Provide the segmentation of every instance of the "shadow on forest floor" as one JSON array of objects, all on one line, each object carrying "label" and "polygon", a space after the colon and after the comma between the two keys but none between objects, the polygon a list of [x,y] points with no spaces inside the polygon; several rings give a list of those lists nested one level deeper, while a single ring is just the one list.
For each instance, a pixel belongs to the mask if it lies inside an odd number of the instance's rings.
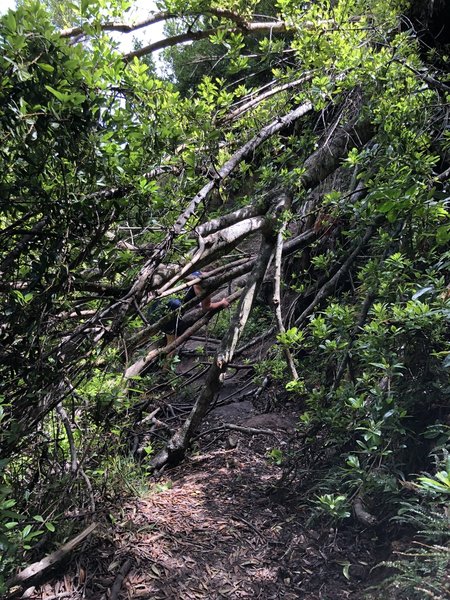
[{"label": "shadow on forest floor", "polygon": [[[225,450],[222,441],[216,439],[210,447],[191,457],[157,482],[159,491],[138,499],[129,499],[114,511],[115,521],[113,525],[105,519],[101,527],[66,567],[65,573],[35,591],[29,598],[83,598],[99,600],[110,598],[159,600],[222,599],[322,599],[327,600],[360,599],[372,562],[373,543],[369,534],[339,533],[317,523],[312,527],[305,525],[306,515],[301,503],[291,496],[288,503],[273,493],[280,476],[280,468],[269,462],[265,454],[274,443],[273,437],[238,434],[237,448]],[[276,443],[286,441],[287,433],[281,433]],[[127,573],[122,583],[117,578],[119,572]],[[110,594],[116,580],[118,591]]]},{"label": "shadow on forest floor", "polygon": [[[267,454],[273,447],[286,448],[293,433],[297,417],[286,405],[284,414],[270,413],[258,415],[251,401],[239,401],[212,410],[203,426],[203,434],[197,443],[197,451],[176,468],[167,471],[157,480],[149,481],[149,492],[138,498],[125,498],[121,506],[106,503],[99,507],[95,519],[100,525],[91,537],[49,581],[29,594],[28,598],[46,600],[72,599],[103,600],[145,599],[150,600],[237,599],[286,600],[361,600],[374,561],[375,543],[373,532],[353,528],[336,531],[324,523],[307,524],[310,513],[292,488],[286,495],[276,490],[282,469],[268,459]],[[277,436],[245,434],[237,431],[207,432],[223,422],[275,430]],[[219,396],[225,399],[243,387],[243,380],[237,374],[228,378]],[[232,450],[227,448],[231,434],[234,438]],[[187,369],[190,365],[189,359],[179,366]]]}]

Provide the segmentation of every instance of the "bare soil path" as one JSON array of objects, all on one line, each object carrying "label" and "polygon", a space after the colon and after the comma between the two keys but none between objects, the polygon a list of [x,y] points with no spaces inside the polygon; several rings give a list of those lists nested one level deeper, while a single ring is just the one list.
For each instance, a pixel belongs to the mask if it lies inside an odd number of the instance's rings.
[{"label": "bare soil path", "polygon": [[[92,536],[49,581],[29,593],[28,598],[47,600],[71,599],[106,600],[144,599],[149,600],[237,600],[245,598],[267,600],[360,600],[373,562],[374,544],[371,532],[336,531],[324,523],[308,521],[310,511],[292,489],[286,495],[277,488],[282,469],[267,457],[271,448],[278,448],[285,451],[292,437],[297,417],[292,412],[259,414],[249,398],[214,409],[203,426],[203,434],[197,441],[192,454],[177,468],[165,471],[140,497],[126,498],[119,505],[106,502],[94,519],[101,524]],[[251,435],[237,431],[217,431],[218,426],[226,424],[273,430],[275,435]],[[240,374],[228,379],[220,396],[225,398],[244,385]]]},{"label": "bare soil path", "polygon": [[279,599],[330,600],[363,598],[357,588],[368,573],[370,541],[362,536],[358,544],[350,547],[345,536],[327,528],[308,527],[305,522],[305,511],[296,507],[291,498],[288,506],[273,493],[280,474],[280,468],[268,461],[261,448],[270,440],[259,437],[254,446],[255,439],[238,433],[238,447],[228,450],[217,446],[193,456],[180,467],[166,474],[158,483],[158,490],[142,498],[129,500],[115,510],[114,524],[105,522],[99,531],[56,579],[38,589],[30,598],[57,599],[61,598],[103,600],[110,598],[160,600]]}]

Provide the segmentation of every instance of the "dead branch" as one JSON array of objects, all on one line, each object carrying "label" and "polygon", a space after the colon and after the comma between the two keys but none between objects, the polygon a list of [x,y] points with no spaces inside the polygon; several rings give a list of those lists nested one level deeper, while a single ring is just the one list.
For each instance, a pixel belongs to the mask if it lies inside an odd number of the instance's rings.
[{"label": "dead branch", "polygon": [[[286,227],[286,223],[283,223],[278,233],[276,246],[275,257],[274,290],[272,301],[279,333],[284,335],[285,329],[283,322],[281,308],[281,293],[282,259],[283,237]],[[292,355],[289,349],[286,345],[283,345],[283,350],[293,379],[298,380],[298,375]]]},{"label": "dead branch", "polygon": [[316,306],[333,290],[339,281],[349,270],[361,251],[361,249],[365,246],[376,230],[376,225],[370,225],[367,229],[364,235],[353,251],[342,265],[332,277],[320,288],[312,302],[309,305],[295,321],[295,325],[299,327],[313,311]]},{"label": "dead branch", "polygon": [[251,269],[248,265],[253,260],[250,258],[242,258],[207,272],[202,272],[198,277],[192,277],[186,282],[175,287],[167,289],[163,292],[158,291],[157,299],[158,299],[177,294],[190,287],[197,284],[206,289],[209,293],[212,291],[216,291],[222,284],[227,282],[236,277],[236,275],[230,278],[229,273],[231,271],[241,274],[247,272],[246,268]]},{"label": "dead branch", "polygon": [[133,564],[133,560],[129,557],[122,565],[116,577],[110,592],[110,600],[117,600],[124,580],[128,574],[131,569]]},{"label": "dead branch", "polygon": [[269,429],[263,429],[251,427],[246,427],[240,426],[233,424],[224,423],[219,426],[211,428],[199,434],[193,438],[193,442],[209,434],[227,430],[236,431],[247,434],[252,435],[270,435],[278,438],[277,432]]},{"label": "dead branch", "polygon": [[273,327],[268,330],[260,335],[254,338],[244,345],[241,346],[236,349],[235,356],[237,356],[241,354],[250,348],[258,343],[262,342],[269,337],[275,333],[276,329],[277,328]]},{"label": "dead branch", "polygon": [[204,264],[208,264],[223,253],[232,249],[242,240],[252,233],[261,230],[265,222],[264,216],[255,216],[216,232],[204,238],[199,237],[199,246],[196,252],[188,262],[170,279],[160,288],[160,292],[166,291],[169,287],[173,285],[180,279],[196,268],[201,268]]},{"label": "dead branch", "polygon": [[70,453],[71,457],[71,472],[74,476],[78,469],[78,462],[76,446],[74,438],[70,421],[68,416],[62,404],[56,405],[56,411],[60,418],[62,422],[65,429],[69,444]]},{"label": "dead branch", "polygon": [[[162,293],[159,289],[155,292],[156,298],[162,298],[169,295],[177,293],[196,283],[200,283],[205,290],[205,295],[210,293],[218,289],[224,284],[250,272],[255,262],[255,257],[247,259],[243,259],[211,271],[178,286],[169,289]],[[170,315],[166,315],[154,323],[142,329],[126,341],[130,349],[134,350],[152,335],[158,333],[163,325],[167,323],[170,319]],[[317,233],[313,230],[309,230],[284,243],[282,255],[287,256],[307,245],[317,237]],[[241,348],[237,348],[236,355],[240,354],[248,348],[269,336],[273,334],[274,330],[273,328]],[[184,309],[188,310],[197,304],[205,296],[201,295],[184,305]],[[222,273],[226,268],[226,272]]]},{"label": "dead branch", "polygon": [[94,492],[91,482],[89,478],[86,474],[84,470],[85,469],[79,468],[79,473],[85,481],[87,490],[88,490],[90,505],[91,513],[94,514],[96,510],[96,506]]},{"label": "dead branch", "polygon": [[[249,316],[257,293],[274,250],[275,240],[272,230],[272,224],[269,220],[267,224],[268,230],[264,230],[260,252],[245,287],[229,328],[223,339],[214,359],[213,363],[208,371],[202,392],[194,405],[189,416],[184,423],[172,437],[165,448],[161,451],[151,460],[150,465],[155,469],[159,469],[168,463],[179,462],[184,455],[188,444],[193,434],[197,430],[221,385],[228,366],[232,360],[235,349]],[[291,199],[281,192],[279,202],[275,210],[275,214],[279,214]]]},{"label": "dead branch", "polygon": [[189,219],[194,213],[198,204],[206,199],[219,182],[231,174],[236,167],[251,153],[255,151],[263,142],[285,127],[291,124],[307,113],[312,110],[312,104],[307,101],[282,117],[279,117],[261,129],[258,134],[237,150],[229,160],[221,167],[210,181],[197,193],[177,220],[173,228],[175,233],[179,233]]},{"label": "dead branch", "polygon": [[[216,311],[210,311],[198,320],[181,335],[175,339],[172,343],[160,348],[153,349],[144,357],[140,359],[132,365],[128,367],[124,374],[124,378],[127,379],[134,377],[142,373],[158,356],[168,354],[181,345],[190,338],[191,335],[200,329],[209,322],[209,320],[219,311],[215,310]],[[239,290],[227,298],[231,303],[241,295],[241,290]],[[170,314],[168,318],[172,318]]]},{"label": "dead branch", "polygon": [[[251,270],[252,261],[249,266],[246,262],[238,266],[221,276],[209,279],[209,273],[206,277],[193,279],[187,284],[190,286],[198,282],[208,282],[208,285],[204,286],[203,292],[182,306],[184,313],[198,305],[205,297],[209,295],[224,283]],[[174,316],[170,314],[165,314],[160,319],[148,326],[143,328],[137,333],[127,340],[128,350],[133,351],[151,336],[158,333],[164,325],[168,323]],[[157,296],[157,298],[162,298],[168,295],[176,293],[187,286],[183,285],[166,291],[162,294]]]},{"label": "dead branch", "polygon": [[204,237],[210,234],[240,222],[249,218],[264,214],[267,210],[268,206],[263,203],[259,203],[254,205],[248,205],[235,211],[209,221],[195,228],[195,234]]},{"label": "dead branch", "polygon": [[253,98],[240,106],[229,113],[222,119],[225,123],[233,121],[240,117],[246,112],[266,99],[284,91],[297,87],[311,80],[313,76],[312,74],[307,74],[301,78],[294,81],[278,85],[267,91]]},{"label": "dead branch", "polygon": [[75,537],[60,548],[41,560],[27,567],[9,580],[6,585],[9,589],[15,586],[19,586],[22,588],[29,587],[30,582],[42,574],[51,567],[62,560],[82,542],[97,528],[97,524],[93,523]]}]

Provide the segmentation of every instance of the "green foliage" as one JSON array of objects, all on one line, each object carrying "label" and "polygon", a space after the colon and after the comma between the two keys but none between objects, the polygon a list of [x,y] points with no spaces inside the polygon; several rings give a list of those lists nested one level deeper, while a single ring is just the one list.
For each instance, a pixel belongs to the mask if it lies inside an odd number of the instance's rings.
[{"label": "green foliage", "polygon": [[438,460],[438,466],[446,468],[433,475],[420,476],[417,483],[412,484],[414,490],[419,496],[401,502],[395,521],[413,528],[417,531],[418,539],[413,540],[411,546],[401,553],[395,560],[385,561],[380,565],[395,569],[395,574],[383,582],[382,589],[390,591],[394,598],[418,598],[429,597],[442,599],[447,597],[450,591],[448,572],[450,564],[450,543],[448,505],[448,451],[444,450],[445,460]]},{"label": "green foliage", "polygon": [[267,376],[276,381],[280,382],[286,379],[287,367],[283,355],[279,350],[275,350],[270,357],[260,361],[255,365],[255,379],[258,383],[262,383]]},{"label": "green foliage", "polygon": [[36,515],[31,519],[27,519],[25,515],[17,511],[18,502],[12,497],[13,491],[8,482],[8,478],[4,470],[7,465],[7,461],[3,460],[0,465],[0,593],[6,593],[6,580],[13,570],[22,563],[24,553],[32,547],[33,543],[44,533],[43,526],[49,531],[55,531],[54,525],[46,520],[40,515]]},{"label": "green foliage", "polygon": [[[124,496],[143,497],[150,492],[149,476],[149,472],[144,463],[141,465],[135,461],[133,457],[114,453],[111,456],[107,457],[94,468],[87,471],[87,475],[92,476],[96,486],[101,490],[102,497],[112,500],[120,500]],[[145,452],[147,457],[151,455],[153,451],[152,447],[147,445]]]},{"label": "green foliage", "polygon": [[[102,23],[125,20],[131,2],[116,0],[70,3],[25,1],[0,20],[0,238],[3,252],[1,263],[0,393],[1,447],[10,461],[0,493],[1,567],[7,572],[22,561],[34,538],[55,527],[43,500],[46,490],[62,498],[74,445],[95,493],[115,499],[124,489],[131,494],[148,493],[148,470],[129,458],[129,439],[147,385],[150,404],[163,398],[169,383],[158,375],[141,378],[126,390],[121,374],[129,362],[128,343],[142,323],[140,311],[153,284],[145,271],[143,296],[130,305],[128,292],[155,248],[166,264],[184,264],[198,241],[192,234],[199,222],[247,204],[276,187],[291,191],[290,234],[303,225],[314,227],[316,239],[302,255],[288,258],[293,284],[282,286],[289,301],[287,332],[277,336],[277,344],[263,360],[254,362],[257,381],[269,376],[299,404],[299,436],[307,446],[286,456],[274,448],[268,458],[285,466],[312,456],[314,482],[304,495],[315,512],[342,524],[350,515],[350,501],[359,493],[373,511],[395,515],[435,544],[400,562],[396,594],[445,593],[436,584],[448,564],[444,536],[445,506],[450,488],[450,470],[443,453],[429,466],[423,447],[432,427],[442,432],[449,387],[448,296],[449,238],[448,184],[438,174],[448,169],[447,91],[438,80],[448,77],[426,63],[414,31],[404,29],[406,3],[382,0],[299,3],[293,0],[218,3],[166,1],[157,6],[175,15],[167,26],[169,35],[212,29],[210,39],[165,50],[171,73],[163,79],[149,63],[136,58],[126,63]],[[355,145],[319,190],[305,185],[305,172],[329,173],[331,161],[322,153],[339,129],[357,118],[370,132],[370,142],[361,145],[354,134],[344,138]],[[218,170],[266,125],[308,101],[314,108],[297,123],[270,138],[223,178]],[[207,182],[215,179],[215,190],[179,234],[160,245],[187,204]],[[285,20],[287,30],[248,35],[240,20],[253,21],[255,13]],[[254,308],[242,341],[250,340],[274,326],[269,306]],[[422,473],[414,484],[421,502],[406,506],[398,481]],[[220,338],[229,327],[229,313],[219,313],[211,333]],[[58,27],[82,26],[83,41],[61,38]],[[292,353],[301,378],[290,382],[284,350]],[[370,226],[373,235],[355,255],[351,254]],[[69,416],[69,427],[53,411],[62,403]],[[78,473],[66,489],[82,494]],[[158,442],[147,440],[142,451],[151,457]],[[309,317],[295,326],[295,320],[307,308]],[[243,252],[255,254],[253,238]],[[234,10],[223,17],[215,9]]]},{"label": "green foliage", "polygon": [[278,448],[273,448],[267,453],[267,457],[277,466],[281,466],[283,463],[284,456],[282,451]]},{"label": "green foliage", "polygon": [[315,509],[318,515],[330,517],[336,521],[340,521],[349,517],[350,517],[350,513],[347,497],[345,495],[325,494],[317,497],[315,504]]}]

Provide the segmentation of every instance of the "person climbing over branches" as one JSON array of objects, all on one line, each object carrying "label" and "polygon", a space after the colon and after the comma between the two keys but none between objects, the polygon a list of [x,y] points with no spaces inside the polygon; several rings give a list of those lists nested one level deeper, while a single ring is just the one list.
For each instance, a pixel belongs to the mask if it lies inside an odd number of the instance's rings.
[{"label": "person climbing over branches", "polygon": [[[166,313],[173,313],[172,318],[160,328],[166,336],[166,345],[171,343],[186,331],[190,325],[183,318],[181,313],[182,306],[197,296],[200,297],[204,292],[201,284],[197,283],[190,286],[183,299],[175,298],[169,299],[164,308]],[[228,307],[229,303],[226,298],[216,301],[212,301],[212,297],[209,293],[206,297],[201,300],[201,307],[204,312]],[[155,309],[160,307],[159,302],[157,305],[153,304],[148,311],[147,315],[150,321],[155,319]],[[205,274],[200,271],[195,271],[187,277],[188,280],[199,277],[199,276]],[[158,317],[163,316],[158,313]]]}]

